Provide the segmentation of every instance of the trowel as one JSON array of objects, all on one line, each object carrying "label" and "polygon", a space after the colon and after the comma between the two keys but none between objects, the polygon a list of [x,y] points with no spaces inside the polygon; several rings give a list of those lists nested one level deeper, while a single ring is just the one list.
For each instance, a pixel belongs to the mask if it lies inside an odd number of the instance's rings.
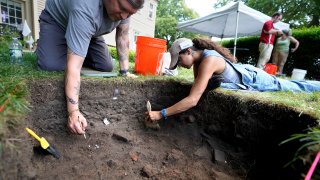
[{"label": "trowel", "polygon": [[[145,121],[145,125],[148,129],[149,128],[156,130],[159,130],[160,128],[160,126],[158,122],[157,121],[153,121],[146,119]],[[150,112],[152,110],[150,101],[147,101],[146,107],[147,105],[147,111]]]},{"label": "trowel", "polygon": [[59,159],[60,158],[60,154],[56,149],[49,145],[49,144],[45,138],[43,137],[41,137],[41,138],[30,129],[28,128],[26,128],[26,131],[33,137],[40,142],[40,146],[49,153],[53,155],[56,159]]}]

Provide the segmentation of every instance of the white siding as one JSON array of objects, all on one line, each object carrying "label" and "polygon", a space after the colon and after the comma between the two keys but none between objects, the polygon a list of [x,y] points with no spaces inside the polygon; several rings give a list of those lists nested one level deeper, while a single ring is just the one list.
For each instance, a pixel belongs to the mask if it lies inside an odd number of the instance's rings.
[{"label": "white siding", "polygon": [[35,9],[33,10],[34,14],[34,20],[33,18],[34,23],[35,27],[34,25],[35,31],[34,29],[35,35],[35,39],[36,41],[39,37],[39,33],[40,29],[38,19],[39,21],[39,17],[42,11],[45,7],[45,4],[46,0],[34,0],[34,7]]}]

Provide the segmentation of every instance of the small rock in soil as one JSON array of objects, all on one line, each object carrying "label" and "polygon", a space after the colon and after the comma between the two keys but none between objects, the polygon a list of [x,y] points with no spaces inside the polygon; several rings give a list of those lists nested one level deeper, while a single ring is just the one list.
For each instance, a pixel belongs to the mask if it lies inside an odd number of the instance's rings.
[{"label": "small rock in soil", "polygon": [[100,119],[100,116],[96,115],[92,117],[95,119]]},{"label": "small rock in soil", "polygon": [[147,128],[155,130],[160,130],[160,126],[158,122],[156,122],[144,121],[144,123],[146,127]]},{"label": "small rock in soil", "polygon": [[176,162],[184,156],[183,152],[180,151],[176,149],[172,149],[170,153],[167,154],[166,160],[170,163],[174,163]]},{"label": "small rock in soil", "polygon": [[157,173],[156,169],[154,168],[150,165],[145,165],[142,170],[142,175],[146,177],[150,178],[156,175]]},{"label": "small rock in soil", "polygon": [[129,153],[131,158],[133,161],[137,161],[139,157],[137,152],[131,152]]},{"label": "small rock in soil", "polygon": [[226,159],[225,154],[224,152],[217,149],[214,149],[214,154],[213,158],[214,156],[214,161],[216,161],[226,163]]},{"label": "small rock in soil", "polygon": [[100,101],[99,100],[98,104],[103,107],[105,107],[105,106],[104,102]]},{"label": "small rock in soil", "polygon": [[90,131],[89,130],[89,129],[86,129],[86,135],[90,136],[94,133]]},{"label": "small rock in soil", "polygon": [[91,113],[87,111],[82,111],[83,114],[87,116],[89,116]]},{"label": "small rock in soil", "polygon": [[26,173],[26,178],[29,179],[37,179],[37,172],[34,170],[28,170],[27,175]]},{"label": "small rock in soil", "polygon": [[187,119],[189,123],[192,123],[196,121],[196,119],[193,115],[189,115]]},{"label": "small rock in soil", "polygon": [[206,158],[211,159],[211,153],[209,149],[205,146],[203,146],[199,148],[194,152],[194,156],[195,155],[201,158]]},{"label": "small rock in soil", "polygon": [[79,174],[80,170],[80,169],[81,168],[76,165],[72,167],[72,170],[74,174]]},{"label": "small rock in soil", "polygon": [[117,166],[117,163],[116,162],[112,160],[108,160],[107,163],[107,165],[111,168],[113,168]]},{"label": "small rock in soil", "polygon": [[120,141],[126,142],[126,143],[130,141],[129,137],[130,136],[125,133],[121,132],[114,132],[112,136],[114,138]]},{"label": "small rock in soil", "polygon": [[109,125],[110,123],[106,117],[105,119],[104,117],[103,122],[105,125]]}]

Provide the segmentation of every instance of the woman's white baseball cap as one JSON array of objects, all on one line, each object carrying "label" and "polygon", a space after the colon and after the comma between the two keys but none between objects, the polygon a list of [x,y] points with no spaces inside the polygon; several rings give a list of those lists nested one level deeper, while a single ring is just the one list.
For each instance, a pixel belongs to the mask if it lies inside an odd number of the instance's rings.
[{"label": "woman's white baseball cap", "polygon": [[169,68],[171,70],[175,69],[177,67],[179,52],[185,49],[189,48],[193,46],[193,44],[192,40],[185,38],[179,38],[174,41],[170,49],[171,58],[171,62]]}]

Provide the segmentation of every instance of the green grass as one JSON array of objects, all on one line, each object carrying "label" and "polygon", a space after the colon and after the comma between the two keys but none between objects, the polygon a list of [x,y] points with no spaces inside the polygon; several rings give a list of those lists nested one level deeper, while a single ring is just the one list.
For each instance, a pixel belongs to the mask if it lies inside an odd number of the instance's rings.
[{"label": "green grass", "polygon": [[258,100],[265,103],[274,104],[284,105],[285,106],[290,107],[301,113],[312,115],[316,119],[320,120],[320,92],[306,93],[296,93],[289,91],[288,92],[284,91],[270,92],[257,92],[235,91],[224,89],[219,89],[218,91],[222,92],[229,95],[238,96],[239,98],[249,100],[249,99]]},{"label": "green grass", "polygon": [[63,73],[59,72],[51,72],[41,71],[37,69],[36,61],[36,57],[34,53],[24,53],[23,60],[24,64],[22,65],[16,65],[10,64],[8,59],[0,59],[0,66],[1,64],[0,73],[0,77],[8,80],[13,79],[18,79],[22,80],[26,79],[45,78],[50,76],[51,77],[63,77]]},{"label": "green grass", "polygon": [[178,75],[175,77],[186,81],[188,81],[193,82],[194,80],[193,70],[191,69],[189,69],[178,67]]}]

